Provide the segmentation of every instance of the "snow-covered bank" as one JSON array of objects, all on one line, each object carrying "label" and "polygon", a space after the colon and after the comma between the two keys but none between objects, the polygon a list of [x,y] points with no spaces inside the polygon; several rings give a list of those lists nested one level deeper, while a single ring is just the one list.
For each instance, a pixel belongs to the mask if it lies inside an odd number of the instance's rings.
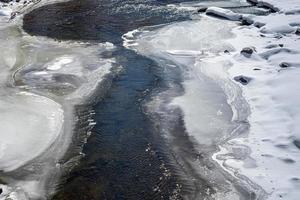
[{"label": "snow-covered bank", "polygon": [[[76,117],[73,113],[75,105],[82,103],[90,97],[107,74],[109,74],[115,60],[100,55],[104,52],[113,51],[114,47],[111,43],[95,44],[76,42],[60,42],[47,38],[30,36],[22,31],[22,17],[24,12],[49,2],[29,1],[25,3],[21,1],[7,4],[0,3],[0,92],[1,99],[0,104],[0,185],[0,199],[45,199],[53,194],[60,174],[70,166],[67,160],[61,161],[69,146],[72,141],[72,134]],[[86,117],[88,121],[87,126],[94,126],[92,119]]]},{"label": "snow-covered bank", "polygon": [[[300,2],[296,1],[265,0],[258,3],[277,9],[280,13],[274,13],[267,16],[249,16],[253,21],[255,25],[236,28],[233,31],[236,37],[227,41],[237,50],[228,55],[224,54],[220,58],[231,62],[232,66],[228,71],[231,79],[240,75],[252,78],[248,85],[241,86],[245,98],[250,105],[251,113],[248,119],[250,126],[247,137],[232,139],[222,146],[222,151],[214,156],[222,164],[224,168],[238,176],[244,175],[261,186],[268,194],[268,199],[283,199],[294,200],[299,199],[300,193],[300,173],[299,169],[300,157],[299,139],[300,105],[299,96],[300,88],[298,83],[300,71],[300,37],[295,33],[299,27],[300,16],[298,10]],[[254,47],[253,54],[248,58],[239,53],[244,47]],[[241,152],[250,151],[249,152],[241,156]]]},{"label": "snow-covered bank", "polygon": [[[124,36],[124,45],[154,59],[165,59],[170,60],[183,69],[186,82],[184,84],[185,94],[175,99],[173,105],[177,105],[183,110],[186,129],[190,135],[195,137],[200,144],[206,144],[210,142],[209,137],[216,138],[213,134],[205,132],[211,126],[217,129],[219,124],[224,127],[223,122],[214,120],[223,115],[222,108],[215,110],[210,108],[219,105],[210,99],[206,105],[200,99],[204,97],[197,93],[207,94],[201,89],[201,84],[206,84],[203,74],[216,82],[227,95],[227,101],[231,106],[233,113],[232,122],[237,125],[238,129],[216,140],[220,145],[220,150],[213,157],[229,174],[246,184],[250,184],[255,191],[257,199],[283,199],[294,200],[299,199],[300,183],[300,173],[299,168],[300,156],[299,127],[300,113],[299,96],[300,88],[298,82],[300,70],[300,45],[299,28],[300,24],[299,1],[267,0],[259,3],[279,12],[265,16],[241,15],[225,9],[215,8],[208,8],[208,12],[236,21],[246,20],[254,25],[232,27],[228,21],[219,20],[220,24],[214,28],[212,21],[206,27],[204,22],[208,18],[202,15],[199,19],[185,22],[177,23],[163,27],[155,27],[138,30],[129,33]],[[203,115],[207,116],[210,121],[202,125]],[[228,26],[232,28],[231,35],[225,36]],[[222,36],[219,40],[215,37],[215,33]],[[194,4],[186,4],[183,6],[191,6]],[[210,116],[207,110],[212,111]],[[201,108],[207,106],[206,110]],[[231,195],[233,199],[238,198]]]}]

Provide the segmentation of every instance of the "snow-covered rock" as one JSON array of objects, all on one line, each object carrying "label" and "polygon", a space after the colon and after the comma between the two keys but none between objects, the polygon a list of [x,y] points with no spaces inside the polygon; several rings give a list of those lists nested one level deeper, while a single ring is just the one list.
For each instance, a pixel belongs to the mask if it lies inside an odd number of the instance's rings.
[{"label": "snow-covered rock", "polygon": [[242,15],[237,13],[234,13],[234,12],[230,10],[217,7],[210,7],[206,10],[206,14],[210,14],[218,16],[224,18],[235,21],[238,21],[242,19]]}]

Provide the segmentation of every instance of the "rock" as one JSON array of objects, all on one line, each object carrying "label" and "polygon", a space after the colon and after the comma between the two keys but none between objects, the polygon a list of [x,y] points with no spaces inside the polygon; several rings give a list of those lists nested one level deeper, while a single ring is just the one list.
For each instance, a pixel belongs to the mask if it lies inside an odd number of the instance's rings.
[{"label": "rock", "polygon": [[245,18],[244,17],[241,21],[242,26],[243,25],[247,25],[248,26],[252,24],[253,24],[253,20]]},{"label": "rock", "polygon": [[228,50],[224,50],[224,53],[229,54],[230,52]]},{"label": "rock", "polygon": [[252,80],[250,77],[248,77],[240,75],[241,76],[238,76],[234,77],[234,80],[241,83],[241,84],[246,85]]},{"label": "rock", "polygon": [[283,62],[278,65],[282,68],[286,68],[290,67],[290,64],[286,62]]},{"label": "rock", "polygon": [[0,196],[2,194],[3,190],[4,189],[0,188]]},{"label": "rock", "polygon": [[264,24],[266,23],[259,22],[255,22],[253,25],[258,28],[260,28],[266,25]]},{"label": "rock", "polygon": [[300,140],[297,140],[297,139],[293,141],[294,145],[299,149],[300,149]]},{"label": "rock", "polygon": [[242,49],[241,54],[246,57],[249,58],[250,58],[253,53],[254,53],[255,49],[252,47],[246,47]]},{"label": "rock", "polygon": [[279,44],[279,47],[283,47],[284,45],[283,44]]},{"label": "rock", "polygon": [[295,33],[295,34],[300,35],[300,28],[297,28],[296,32]]},{"label": "rock", "polygon": [[252,70],[257,71],[262,70],[259,68],[255,68]]},{"label": "rock", "polygon": [[208,7],[202,7],[197,10],[198,13],[206,12],[207,8]]}]

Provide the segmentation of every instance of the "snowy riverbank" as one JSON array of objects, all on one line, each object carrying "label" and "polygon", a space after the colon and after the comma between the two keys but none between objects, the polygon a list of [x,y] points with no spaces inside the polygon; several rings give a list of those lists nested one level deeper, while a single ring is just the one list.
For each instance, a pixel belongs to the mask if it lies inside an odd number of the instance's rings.
[{"label": "snowy riverbank", "polygon": [[[266,191],[268,199],[282,199],[295,200],[299,198],[300,180],[299,164],[300,162],[300,136],[299,132],[300,114],[300,98],[299,94],[300,90],[299,82],[300,68],[300,38],[299,34],[300,10],[300,1],[294,1],[268,0],[264,1],[258,1],[258,3],[278,11],[267,16],[243,16],[244,18],[253,22],[253,25],[248,26],[238,27],[233,30],[235,37],[226,42],[232,44],[236,51],[221,55],[211,61],[221,60],[225,60],[229,61],[231,66],[227,72],[229,77],[233,80],[237,77],[245,76],[249,83],[239,84],[243,91],[243,95],[250,107],[250,113],[248,120],[250,127],[247,133],[244,137],[239,137],[232,139],[221,145],[221,151],[215,155],[216,160],[227,170],[237,176],[243,175],[259,185]],[[253,51],[252,55],[238,52],[246,47],[250,47]]]},{"label": "snowy riverbank", "polygon": [[[295,200],[299,198],[300,178],[299,166],[300,158],[300,137],[298,124],[300,123],[299,97],[300,87],[298,83],[300,68],[300,43],[299,28],[300,16],[299,1],[268,0],[266,1],[252,1],[277,12],[261,16],[239,13],[223,8],[207,6],[207,13],[231,20],[248,24],[243,26],[231,25],[229,21],[218,20],[221,24],[216,23],[203,14],[191,21],[175,23],[164,27],[155,27],[136,30],[124,35],[124,45],[135,50],[140,53],[158,60],[163,59],[170,60],[187,71],[184,84],[185,94],[175,99],[172,104],[180,107],[184,114],[185,125],[188,133],[196,139],[201,145],[217,142],[221,150],[212,156],[228,173],[247,184],[252,185],[258,199],[282,199]],[[232,109],[232,123],[238,126],[231,134],[223,134],[229,130],[225,128],[228,123],[222,116],[225,112],[223,107],[218,110],[214,110],[218,103],[210,100],[211,104],[207,104],[201,100],[201,84],[205,78],[200,74],[204,74],[219,84],[227,96],[227,101]],[[180,5],[187,9],[203,7],[201,3]],[[221,140],[205,130],[216,130],[212,133],[223,132]],[[210,109],[202,110],[203,106]],[[208,122],[202,124],[203,120]]]}]

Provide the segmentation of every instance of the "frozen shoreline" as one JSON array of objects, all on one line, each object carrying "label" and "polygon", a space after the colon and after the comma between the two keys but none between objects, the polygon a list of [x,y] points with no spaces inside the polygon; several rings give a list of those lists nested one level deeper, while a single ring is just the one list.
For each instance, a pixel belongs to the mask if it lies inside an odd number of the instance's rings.
[{"label": "frozen shoreline", "polygon": [[[300,156],[299,150],[300,138],[298,125],[300,120],[299,97],[300,88],[297,83],[297,77],[299,77],[300,53],[299,23],[300,19],[299,9],[300,3],[293,0],[287,1],[266,0],[266,1],[253,2],[279,12],[263,16],[236,13],[222,8],[208,7],[208,12],[230,20],[247,22],[253,25],[239,26],[232,29],[233,36],[228,39],[221,41],[226,44],[223,50],[219,43],[216,44],[215,52],[210,52],[206,44],[211,38],[202,38],[202,34],[193,34],[201,29],[202,23],[197,24],[194,20],[165,26],[168,28],[156,28],[149,30],[136,30],[124,35],[124,45],[137,50],[141,54],[153,57],[161,57],[172,60],[176,63],[193,66],[194,76],[197,76],[194,70],[199,70],[207,76],[215,80],[223,89],[227,95],[227,101],[232,106],[233,114],[232,121],[241,125],[241,133],[233,133],[220,144],[220,151],[213,155],[213,159],[217,162],[230,174],[238,179],[256,184],[256,199],[282,199],[295,200],[299,198],[300,176],[299,168]],[[197,106],[197,102],[191,100],[190,86],[186,85],[186,95],[175,99],[175,103],[180,106],[185,114],[185,124],[189,134],[195,137],[201,132],[201,128],[197,130],[197,117],[195,108],[190,109],[187,103],[191,102]],[[248,105],[238,105],[236,101],[241,103],[239,99],[244,99]],[[185,63],[187,58],[196,58],[196,62]],[[189,4],[187,9],[192,9],[193,4]],[[190,100],[184,103],[185,98]],[[241,52],[245,47],[249,48]]]},{"label": "frozen shoreline", "polygon": [[[72,141],[73,129],[78,116],[74,116],[74,106],[83,103],[91,97],[101,82],[110,71],[114,62],[114,58],[102,58],[100,53],[114,50],[113,44],[109,43],[93,44],[77,42],[60,42],[44,37],[29,36],[22,29],[22,20],[23,14],[46,3],[54,3],[59,1],[43,1],[37,4],[29,2],[24,8],[24,1],[0,7],[0,39],[1,43],[0,50],[3,52],[0,57],[1,62],[0,67],[1,71],[0,80],[0,95],[3,95],[0,102],[1,135],[0,150],[0,186],[1,190],[0,199],[45,199],[53,194],[59,177],[70,165],[69,161],[74,164],[76,159],[72,157],[67,160],[61,161]],[[95,126],[94,121],[89,117],[85,117],[88,122],[86,126]],[[75,156],[80,157],[80,151]],[[83,133],[88,137],[89,132]],[[88,113],[91,117],[93,113]],[[18,11],[17,15],[13,14]]]},{"label": "frozen shoreline", "polygon": [[[182,73],[184,94],[173,99],[170,104],[165,106],[171,107],[180,108],[182,112],[185,128],[191,140],[199,144],[199,151],[209,157],[213,152],[217,151],[216,146],[231,135],[228,135],[237,128],[238,122],[244,121],[247,116],[248,107],[245,107],[243,100],[237,98],[241,92],[240,88],[226,77],[218,77],[223,74],[223,62],[218,63],[210,62],[213,58],[226,50],[232,50],[232,46],[223,40],[233,37],[229,30],[237,26],[234,22],[224,21],[206,16],[202,16],[191,21],[180,22],[158,27],[147,27],[132,31],[124,35],[124,46],[134,50],[141,54],[158,61],[163,60],[161,67],[167,71],[178,68]],[[212,199],[231,199],[248,198],[254,190],[260,192],[260,189],[254,184],[249,185],[249,182],[241,182],[237,179],[233,180],[221,172],[218,166],[213,169],[201,168],[196,160],[194,164],[197,171],[207,183],[213,188],[214,192],[208,191],[207,195]],[[245,113],[239,113],[231,109],[229,105],[225,102],[236,104],[237,108],[241,108]],[[208,157],[207,165],[212,162]],[[231,93],[226,95],[223,89]],[[239,192],[242,187],[245,193]],[[157,108],[156,112],[163,112]],[[234,185],[240,183],[239,188]],[[225,71],[229,66],[224,66]],[[204,70],[209,68],[213,71]],[[210,66],[204,69],[209,63]],[[225,85],[230,87],[225,89]],[[215,71],[212,67],[216,67]],[[195,166],[199,165],[199,169]]]}]

